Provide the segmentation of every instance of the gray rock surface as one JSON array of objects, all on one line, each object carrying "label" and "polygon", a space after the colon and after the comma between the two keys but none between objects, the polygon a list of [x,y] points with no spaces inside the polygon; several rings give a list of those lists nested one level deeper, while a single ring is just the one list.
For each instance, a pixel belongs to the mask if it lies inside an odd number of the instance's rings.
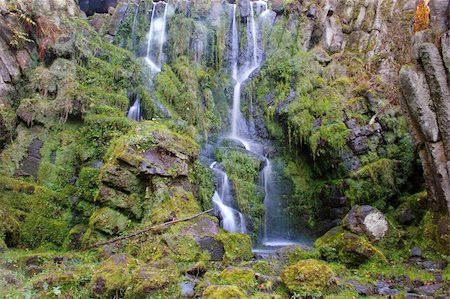
[{"label": "gray rock surface", "polygon": [[366,235],[371,241],[378,241],[382,239],[386,234],[388,232],[389,226],[385,216],[381,212],[375,208],[367,205],[363,206],[355,205],[346,216],[343,222],[344,226],[354,233]]}]

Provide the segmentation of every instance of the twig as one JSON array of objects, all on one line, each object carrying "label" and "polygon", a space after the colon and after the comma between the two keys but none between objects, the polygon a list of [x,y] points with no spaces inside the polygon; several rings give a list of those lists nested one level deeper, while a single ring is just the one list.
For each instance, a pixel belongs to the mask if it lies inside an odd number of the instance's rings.
[{"label": "twig", "polygon": [[191,220],[205,214],[209,213],[213,211],[213,209],[210,209],[205,211],[189,217],[177,220],[175,220],[156,225],[147,228],[143,230],[138,231],[128,235],[123,236],[103,242],[100,242],[95,244],[88,247],[83,248],[83,250],[87,250],[114,243],[120,241],[133,238],[151,231],[159,231],[166,226],[181,222],[183,222]]}]

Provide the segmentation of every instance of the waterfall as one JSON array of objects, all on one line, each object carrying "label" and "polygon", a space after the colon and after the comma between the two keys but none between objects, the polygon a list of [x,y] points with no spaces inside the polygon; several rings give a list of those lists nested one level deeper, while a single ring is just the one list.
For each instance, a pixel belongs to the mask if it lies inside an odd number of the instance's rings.
[{"label": "waterfall", "polygon": [[[155,75],[160,72],[163,62],[164,55],[163,51],[165,42],[167,38],[166,35],[167,15],[168,5],[165,1],[153,2],[149,31],[148,34],[147,51],[145,59],[151,70],[154,76]],[[127,117],[140,122],[141,116],[141,111],[139,99],[138,98],[130,108]],[[137,5],[133,21],[132,36],[133,44],[134,46],[134,38],[137,25],[139,5]],[[162,15],[161,14],[161,8],[163,8]]]},{"label": "waterfall", "polygon": [[237,233],[247,233],[245,219],[244,215],[237,210],[232,207],[232,199],[231,186],[230,182],[226,173],[219,168],[218,162],[214,162],[209,166],[215,173],[218,180],[218,187],[214,194],[212,200],[214,204],[215,209],[220,213],[221,219],[222,228],[230,232]]},{"label": "waterfall", "polygon": [[[155,2],[153,3],[151,19],[150,27],[148,35],[147,53],[146,60],[150,67],[154,73],[160,73],[163,61],[163,51],[164,43],[166,40],[166,31],[167,15],[168,3],[161,1],[159,2]],[[159,6],[164,6],[164,10],[161,17],[159,14]]]},{"label": "waterfall", "polygon": [[131,119],[135,120],[139,122],[141,119],[141,115],[140,102],[138,97],[130,108],[127,117]]}]

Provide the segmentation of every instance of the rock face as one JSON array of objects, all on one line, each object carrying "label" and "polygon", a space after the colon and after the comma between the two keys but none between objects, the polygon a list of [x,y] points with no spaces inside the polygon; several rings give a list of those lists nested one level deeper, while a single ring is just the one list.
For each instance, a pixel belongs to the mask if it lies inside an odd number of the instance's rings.
[{"label": "rock face", "polygon": [[[401,85],[404,97],[402,105],[406,113],[415,142],[420,149],[420,155],[424,171],[425,180],[427,185],[429,201],[434,210],[448,216],[450,212],[450,92],[448,83],[449,31],[441,37],[441,49],[428,41],[426,32],[417,32],[414,40],[422,43],[414,46],[417,48],[417,66],[404,66],[400,73]],[[446,25],[449,19],[443,18],[442,12],[447,11],[448,1],[433,1],[431,9],[431,26],[435,32],[440,32]],[[442,9],[437,7],[443,5]]]},{"label": "rock face", "polygon": [[347,228],[352,232],[365,235],[372,241],[377,241],[383,238],[386,234],[388,230],[388,223],[384,215],[378,210],[370,206],[361,206],[355,205],[346,216],[343,222],[345,227]]}]

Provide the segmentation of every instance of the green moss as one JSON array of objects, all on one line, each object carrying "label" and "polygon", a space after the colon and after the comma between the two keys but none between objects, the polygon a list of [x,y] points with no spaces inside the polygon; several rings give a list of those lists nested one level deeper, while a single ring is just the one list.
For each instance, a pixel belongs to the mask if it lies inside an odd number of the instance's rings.
[{"label": "green moss", "polygon": [[122,297],[132,281],[132,271],[136,266],[136,261],[132,258],[124,254],[119,255],[115,255],[98,265],[95,270],[90,284],[90,288],[93,295],[98,298],[110,298],[118,294],[122,294]]},{"label": "green moss", "polygon": [[89,228],[99,230],[106,233],[110,235],[116,235],[124,231],[129,226],[130,220],[125,216],[119,212],[107,207],[103,207],[92,214],[89,223]]},{"label": "green moss", "polygon": [[171,297],[178,293],[177,287],[178,277],[178,273],[175,262],[169,260],[163,260],[153,263],[149,263],[138,268],[134,273],[132,278],[131,287],[126,293],[125,298],[146,298],[159,295],[165,298]]},{"label": "green moss", "polygon": [[301,261],[296,264],[285,269],[281,274],[281,278],[284,283],[294,295],[302,297],[320,298],[329,293],[335,291],[336,284],[335,275],[331,269],[323,262],[317,260],[310,259]]},{"label": "green moss", "polygon": [[224,270],[221,274],[220,279],[221,284],[226,285],[233,285],[237,286],[241,289],[246,291],[248,294],[254,291],[256,284],[255,274],[252,269],[247,268],[243,268],[229,267]]},{"label": "green moss", "polygon": [[244,293],[237,287],[235,286],[221,286],[213,285],[208,287],[207,287],[203,293],[202,297],[206,299],[244,299],[245,297]]},{"label": "green moss", "polygon": [[21,214],[21,218],[25,217],[20,229],[20,244],[21,244],[27,247],[36,248],[34,247],[49,245],[58,246],[62,245],[69,231],[68,221],[62,220],[51,219],[30,213],[28,214]]},{"label": "green moss", "polygon": [[257,273],[259,273],[265,275],[274,275],[275,273],[274,268],[273,270],[273,265],[270,265],[268,261],[264,260],[259,260],[254,264],[252,265],[252,269]]},{"label": "green moss", "polygon": [[76,184],[77,190],[77,194],[81,200],[85,200],[91,202],[93,202],[96,194],[98,190],[98,179],[101,171],[95,168],[85,167],[80,170]]},{"label": "green moss", "polygon": [[171,259],[175,261],[182,262],[193,262],[198,260],[201,254],[201,250],[197,243],[191,235],[178,235],[166,234],[162,237],[166,243],[171,251]]},{"label": "green moss", "polygon": [[364,238],[349,232],[341,227],[335,227],[319,238],[315,241],[314,245],[320,252],[323,258],[324,258],[328,261],[339,261],[350,266],[357,266],[371,259],[375,259],[386,264],[387,260],[383,253]]},{"label": "green moss", "polygon": [[241,234],[235,234],[222,232],[214,237],[220,241],[221,241],[225,249],[224,262],[229,263],[239,261],[249,260],[253,257],[252,248],[252,244],[250,236]]},{"label": "green moss", "polygon": [[319,259],[320,257],[320,252],[316,250],[305,250],[300,248],[296,248],[293,250],[288,252],[287,256],[288,260],[287,261],[287,265],[291,265],[296,263],[301,260],[310,259]]}]

